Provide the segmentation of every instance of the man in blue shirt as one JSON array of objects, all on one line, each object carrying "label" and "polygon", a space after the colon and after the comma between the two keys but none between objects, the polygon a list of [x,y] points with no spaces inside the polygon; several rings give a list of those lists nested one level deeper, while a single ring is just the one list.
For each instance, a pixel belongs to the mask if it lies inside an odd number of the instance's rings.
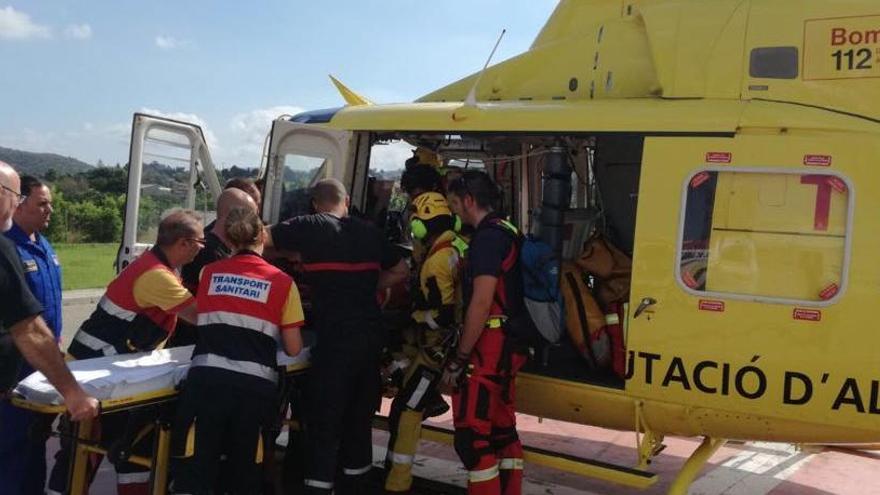
[{"label": "man in blue shirt", "polygon": [[[47,240],[40,232],[47,228],[53,211],[51,191],[47,186],[34,177],[21,176],[21,192],[26,198],[15,210],[12,228],[5,233],[6,237],[14,243],[21,261],[26,281],[35,298],[40,302],[44,309],[42,316],[58,342],[62,332],[61,287],[61,269],[57,256]],[[0,494],[6,488],[21,487],[11,492],[26,495],[43,493],[46,475],[45,440],[51,418],[14,407],[7,401],[0,404],[0,485]],[[34,371],[25,363],[19,375],[20,380]]]}]

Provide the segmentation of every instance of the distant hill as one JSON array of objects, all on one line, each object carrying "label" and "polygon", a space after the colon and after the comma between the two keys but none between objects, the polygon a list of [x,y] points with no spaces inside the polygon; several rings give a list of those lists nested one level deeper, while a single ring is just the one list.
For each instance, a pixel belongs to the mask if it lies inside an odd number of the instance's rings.
[{"label": "distant hill", "polygon": [[42,177],[51,169],[55,169],[56,173],[60,175],[73,175],[81,172],[85,172],[94,168],[92,165],[71,157],[65,157],[60,155],[49,153],[36,153],[0,147],[0,160],[4,161],[10,164],[22,175],[31,175]]}]

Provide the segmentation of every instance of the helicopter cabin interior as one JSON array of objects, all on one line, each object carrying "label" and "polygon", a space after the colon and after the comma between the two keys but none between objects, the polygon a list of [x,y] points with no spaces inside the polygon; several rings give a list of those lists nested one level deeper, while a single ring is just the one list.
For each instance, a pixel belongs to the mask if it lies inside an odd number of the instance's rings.
[{"label": "helicopter cabin interior", "polygon": [[[644,136],[636,134],[478,133],[383,132],[379,133],[356,133],[354,140],[364,139],[371,143],[370,157],[361,156],[370,166],[353,165],[354,170],[376,170],[376,156],[382,156],[383,148],[406,146],[430,150],[440,157],[447,178],[466,169],[483,169],[496,181],[503,195],[498,210],[511,219],[523,232],[551,244],[561,262],[551,272],[562,272],[555,283],[563,285],[549,288],[554,295],[556,309],[532,316],[546,340],[524,372],[595,385],[623,389],[623,364],[612,365],[612,352],[621,357],[625,354],[625,331],[619,333],[619,342],[612,339],[590,346],[590,342],[605,325],[604,314],[612,303],[625,312],[629,297],[629,264],[633,254],[640,171]],[[406,198],[399,189],[399,180],[379,180],[375,178],[364,183],[365,188],[358,203],[358,191],[352,192],[354,209],[384,228],[390,238],[408,242],[405,218]],[[577,265],[590,266],[578,261],[587,255],[591,243],[598,240],[624,262],[615,268],[613,290],[604,290],[601,275]],[[285,204],[290,205],[303,194],[286,192]],[[566,278],[573,284],[572,276],[581,279],[563,295]],[[282,216],[303,212],[284,205]],[[315,166],[311,166],[316,178],[328,172]],[[626,321],[625,313],[617,321]],[[571,309],[563,309],[567,301]]]}]

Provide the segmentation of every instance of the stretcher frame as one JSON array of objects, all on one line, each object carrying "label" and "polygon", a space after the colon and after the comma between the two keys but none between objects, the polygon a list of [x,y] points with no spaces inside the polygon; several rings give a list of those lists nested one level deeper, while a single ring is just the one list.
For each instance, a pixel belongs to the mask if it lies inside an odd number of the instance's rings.
[{"label": "stretcher frame", "polygon": [[[88,455],[93,454],[108,455],[107,449],[100,446],[91,438],[96,422],[102,415],[176,401],[179,390],[172,387],[128,397],[101,400],[98,417],[73,423],[72,433],[73,452],[71,456],[68,483],[68,494],[73,495],[88,495],[89,490],[88,477]],[[131,455],[126,461],[150,469],[150,495],[166,495],[167,491],[170,461],[171,425],[159,417],[154,423],[156,433],[150,457]],[[14,406],[42,414],[66,414],[65,405],[49,405],[29,400],[14,394],[9,400]],[[292,376],[304,373],[310,367],[308,362],[290,364],[284,368],[285,376]]]}]

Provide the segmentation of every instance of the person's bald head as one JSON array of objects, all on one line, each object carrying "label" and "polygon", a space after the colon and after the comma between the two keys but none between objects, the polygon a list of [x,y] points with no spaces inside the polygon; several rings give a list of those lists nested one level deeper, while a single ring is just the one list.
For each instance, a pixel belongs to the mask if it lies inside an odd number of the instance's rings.
[{"label": "person's bald head", "polygon": [[312,189],[311,194],[314,207],[317,212],[322,213],[332,213],[338,216],[343,216],[347,215],[350,200],[343,182],[333,178],[319,180]]},{"label": "person's bald head", "polygon": [[233,209],[240,208],[250,209],[256,212],[258,208],[256,203],[252,196],[240,189],[231,188],[223,190],[218,198],[217,205],[217,210],[218,224],[225,220],[226,218]]},{"label": "person's bald head", "polygon": [[8,230],[12,227],[12,218],[18,204],[20,195],[20,179],[18,173],[7,163],[0,161],[0,194],[0,232],[4,232]]}]

